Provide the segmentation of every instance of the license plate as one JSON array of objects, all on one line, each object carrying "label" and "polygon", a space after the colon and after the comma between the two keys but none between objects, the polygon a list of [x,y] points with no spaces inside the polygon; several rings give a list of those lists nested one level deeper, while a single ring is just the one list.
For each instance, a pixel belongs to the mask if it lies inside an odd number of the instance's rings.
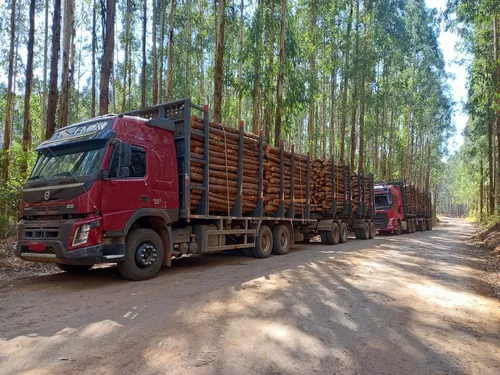
[{"label": "license plate", "polygon": [[30,242],[28,245],[29,250],[31,251],[40,252],[44,252],[46,248],[44,244],[43,243],[35,242]]}]

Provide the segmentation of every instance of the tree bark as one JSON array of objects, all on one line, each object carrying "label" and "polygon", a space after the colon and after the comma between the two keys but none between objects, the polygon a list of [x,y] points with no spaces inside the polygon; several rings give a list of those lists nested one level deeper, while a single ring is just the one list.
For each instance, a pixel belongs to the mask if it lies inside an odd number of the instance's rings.
[{"label": "tree bark", "polygon": [[282,116],[283,96],[283,91],[284,69],[285,60],[284,59],[286,31],[287,25],[287,0],[282,0],[281,19],[280,37],[279,52],[279,66],[277,86],[276,114],[275,131],[274,144],[277,148],[279,145],[279,141],[281,137]]},{"label": "tree bark", "polygon": [[252,122],[252,133],[258,134],[260,127],[260,77],[261,61],[260,61],[262,46],[262,29],[263,15],[264,7],[263,0],[258,0],[257,11],[257,22],[256,26],[257,30],[256,37],[257,37],[256,48],[254,56],[254,60],[253,99]]},{"label": "tree bark", "polygon": [[96,0],[94,0],[93,3],[92,26],[92,62],[91,93],[91,117],[95,117],[96,113],[96,58],[97,41],[96,28],[97,16],[96,12],[97,12],[96,6],[97,8]]},{"label": "tree bark", "polygon": [[358,70],[359,64],[358,64],[360,56],[359,55],[359,11],[360,5],[359,0],[356,0],[356,11],[355,32],[354,69],[353,86],[352,99],[351,103],[352,109],[351,119],[350,136],[350,163],[351,171],[355,171],[356,140],[356,119],[358,104]]},{"label": "tree bark", "polygon": [[142,65],[141,86],[141,107],[145,109],[146,103],[146,66],[147,62],[146,49],[147,25],[147,1],[143,0],[143,17],[142,22],[143,20],[142,28],[143,26],[142,33]]},{"label": "tree bark", "polygon": [[[242,99],[243,95],[242,82],[242,77],[243,55],[243,40],[244,20],[243,16],[244,12],[244,0],[241,0],[240,9],[240,19],[239,42],[238,66],[238,114],[237,112],[238,120],[238,124],[240,124],[242,120]],[[287,0],[281,0],[286,1]]]},{"label": "tree bark", "polygon": [[217,15],[217,28],[216,51],[215,61],[214,84],[214,122],[221,122],[222,108],[222,97],[223,75],[223,65],[224,43],[225,8],[225,0],[219,0]]},{"label": "tree bark", "polygon": [[345,59],[343,71],[343,79],[342,110],[342,114],[340,130],[340,164],[345,164],[345,137],[347,117],[347,95],[348,85],[349,77],[348,79],[349,64],[350,42],[350,35],[353,12],[353,7],[351,4],[347,22],[346,41],[346,45],[344,51],[345,55]]},{"label": "tree bark", "polygon": [[164,40],[165,20],[166,4],[166,0],[160,0],[162,4],[160,10],[160,40],[159,44],[160,52],[160,64],[158,78],[159,76],[158,91],[158,100],[160,101],[162,96],[163,88],[163,77],[164,55]]},{"label": "tree bark", "polygon": [[493,125],[493,121],[489,121],[488,126],[488,163],[489,185],[489,209],[488,211],[489,215],[493,215],[495,206],[495,199],[494,195],[495,191],[494,186],[494,174],[493,151]]},{"label": "tree bark", "polygon": [[[310,78],[309,76],[310,92],[312,96],[309,99],[308,130],[308,148],[314,158],[316,155],[316,133],[315,129],[316,119],[316,104],[313,95],[317,91],[316,62],[317,57],[316,54],[317,49],[316,48],[315,42],[313,42],[313,47],[309,54]],[[310,2],[309,8],[310,12],[310,20],[309,31],[311,38],[315,39],[317,20],[316,8],[314,2]]]},{"label": "tree bark", "polygon": [[[495,87],[496,95],[495,93],[496,117],[496,122],[497,144],[497,159],[500,163],[500,62],[499,39],[499,15],[495,13],[493,16],[493,23],[494,45],[495,67]],[[496,178],[497,184],[500,179],[500,168],[497,168]],[[500,199],[500,195],[495,198],[499,201]]]},{"label": "tree bark", "polygon": [[65,0],[65,5],[63,41],[62,60],[63,60],[62,69],[60,103],[59,114],[59,122],[58,126],[62,127],[66,126],[68,122],[69,92],[70,80],[69,76],[70,72],[71,46],[71,35],[73,22],[74,6],[74,0]]},{"label": "tree bark", "polygon": [[479,217],[480,223],[482,220],[483,213],[484,199],[484,179],[483,160],[481,155],[480,166],[480,198],[479,213]]},{"label": "tree bark", "polygon": [[56,122],[56,116],[58,97],[58,66],[60,47],[60,34],[61,12],[61,0],[54,0],[54,8],[52,28],[52,41],[51,64],[49,87],[46,134],[45,138],[48,139],[52,136],[55,130]]},{"label": "tree bark", "polygon": [[168,51],[167,71],[166,80],[166,101],[168,102],[172,100],[172,77],[174,46],[174,30],[175,12],[176,0],[172,0],[171,4],[169,26],[168,42],[169,46]]},{"label": "tree bark", "polygon": [[129,51],[131,50],[130,45],[130,30],[132,7],[132,0],[127,0],[126,13],[125,38],[125,47],[123,69],[122,99],[121,108],[121,112],[125,112],[126,108],[127,90],[127,76],[129,68]]},{"label": "tree bark", "polygon": [[45,132],[47,116],[47,81],[48,49],[48,38],[49,4],[49,0],[45,0],[45,6],[44,4],[45,12],[44,35],[44,52],[43,67],[42,102],[42,117],[40,138],[43,142],[45,136]]},{"label": "tree bark", "polygon": [[100,82],[99,114],[102,115],[107,114],[109,109],[109,85],[110,75],[113,69],[114,45],[114,40],[115,28],[114,30],[116,4],[115,0],[106,0],[106,14],[105,29],[106,29],[104,45],[104,52],[102,62]]},{"label": "tree bark", "polygon": [[152,95],[153,105],[156,105],[158,102],[158,76],[157,55],[157,35],[156,31],[157,25],[156,27],[157,21],[157,8],[158,4],[157,0],[153,0],[153,12],[152,35],[152,64],[153,86],[153,91]]},{"label": "tree bark", "polygon": [[[266,96],[265,100],[266,104],[264,112],[264,139],[267,144],[271,144],[271,128],[273,107],[272,98],[272,94],[271,94],[273,82],[271,74],[268,73],[266,83]],[[267,68],[268,72],[272,72],[274,63],[274,30],[273,19],[274,15],[275,5],[274,1],[270,4],[268,24],[269,24],[268,54],[267,58],[268,60],[268,66]]]},{"label": "tree bark", "polygon": [[191,42],[192,38],[191,25],[191,0],[186,0],[186,6],[185,4],[187,21],[186,28],[186,42],[187,46],[186,57],[185,82],[185,97],[191,97],[191,86],[192,82],[191,71],[191,56],[192,46]]},{"label": "tree bark", "polygon": [[12,114],[13,92],[12,90],[14,74],[14,50],[16,35],[16,29],[15,25],[16,15],[16,0],[13,0],[12,3],[10,23],[10,39],[9,60],[7,94],[4,135],[3,139],[4,143],[3,150],[3,154],[2,177],[5,183],[9,178],[10,154],[10,150],[12,127]]},{"label": "tree bark", "polygon": [[[33,62],[34,44],[35,22],[35,10],[36,0],[31,0],[29,10],[29,33],[27,51],[26,77],[25,84],[25,94],[24,115],[23,138],[23,151],[26,153],[31,150],[32,142],[32,128],[30,112],[30,103],[32,90],[33,76]],[[22,160],[22,176],[26,177],[28,166],[27,154],[24,154]]]}]

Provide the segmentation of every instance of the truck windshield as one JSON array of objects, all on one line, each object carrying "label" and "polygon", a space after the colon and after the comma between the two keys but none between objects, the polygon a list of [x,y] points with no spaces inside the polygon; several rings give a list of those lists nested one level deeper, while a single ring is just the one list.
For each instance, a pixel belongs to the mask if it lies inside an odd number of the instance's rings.
[{"label": "truck windshield", "polygon": [[69,177],[73,178],[93,175],[98,172],[105,149],[103,143],[93,144],[76,147],[66,147],[48,148],[40,151],[38,159],[34,167],[29,180],[45,180]]},{"label": "truck windshield", "polygon": [[390,207],[391,203],[390,201],[390,197],[387,195],[375,195],[375,208],[378,209],[382,209]]}]

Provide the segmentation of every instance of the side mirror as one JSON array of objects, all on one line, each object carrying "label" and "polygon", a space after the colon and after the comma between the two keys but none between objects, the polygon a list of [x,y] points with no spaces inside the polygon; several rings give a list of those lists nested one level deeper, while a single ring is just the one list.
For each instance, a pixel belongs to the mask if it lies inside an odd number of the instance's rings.
[{"label": "side mirror", "polygon": [[[120,151],[119,156],[120,154],[120,160],[119,165],[121,168],[126,167],[128,168],[131,165],[132,149],[131,145],[128,143],[121,142],[123,143],[120,143]],[[120,172],[121,174],[121,169]]]},{"label": "side mirror", "polygon": [[127,165],[126,167],[120,167],[119,174],[119,178],[128,178],[130,175],[130,169]]}]

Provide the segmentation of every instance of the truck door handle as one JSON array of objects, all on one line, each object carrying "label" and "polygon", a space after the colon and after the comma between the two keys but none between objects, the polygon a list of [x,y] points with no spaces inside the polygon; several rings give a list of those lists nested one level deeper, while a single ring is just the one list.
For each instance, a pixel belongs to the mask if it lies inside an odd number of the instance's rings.
[{"label": "truck door handle", "polygon": [[142,199],[140,200],[144,202],[148,202],[150,201],[150,197],[143,195],[141,195],[140,199]]}]

